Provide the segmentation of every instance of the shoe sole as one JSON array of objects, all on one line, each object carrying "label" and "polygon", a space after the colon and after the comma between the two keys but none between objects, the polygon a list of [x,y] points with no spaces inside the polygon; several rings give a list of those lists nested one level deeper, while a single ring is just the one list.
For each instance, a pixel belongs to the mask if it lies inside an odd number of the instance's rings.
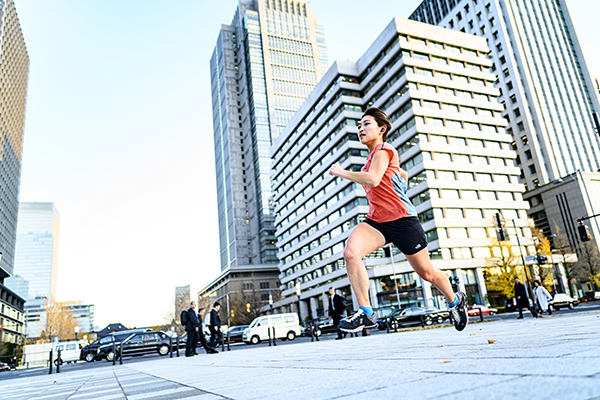
[{"label": "shoe sole", "polygon": [[363,330],[364,329],[372,329],[378,326],[377,325],[376,323],[375,325],[365,326],[367,325],[360,326],[354,329],[347,329],[340,327],[339,329],[342,331],[350,333],[355,333]]}]

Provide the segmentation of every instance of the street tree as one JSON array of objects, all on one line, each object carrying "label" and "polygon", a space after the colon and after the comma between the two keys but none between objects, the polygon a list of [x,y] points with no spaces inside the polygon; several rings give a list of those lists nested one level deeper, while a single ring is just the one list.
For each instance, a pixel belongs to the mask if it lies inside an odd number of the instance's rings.
[{"label": "street tree", "polygon": [[578,245],[578,261],[576,264],[577,271],[576,272],[581,279],[588,279],[592,284],[595,292],[600,286],[600,254],[596,245],[591,242],[584,242]]},{"label": "street tree", "polygon": [[71,310],[64,303],[55,301],[55,299],[51,298],[44,301],[46,307],[45,311],[46,315],[45,323],[42,327],[42,333],[40,336],[40,342],[47,342],[52,341],[56,336],[63,340],[75,339],[75,333],[74,328],[79,325],[76,319],[75,319]]},{"label": "street tree", "polygon": [[[561,257],[565,280],[567,284],[566,291],[571,297],[574,294],[573,287],[576,284],[579,273],[577,264],[571,260],[576,250],[572,248],[568,236],[555,224],[551,232],[554,232],[553,245],[556,254]],[[559,279],[561,278],[560,267],[558,270]]]},{"label": "street tree", "polygon": [[514,278],[518,276],[518,260],[513,251],[510,241],[499,241],[495,238],[490,238],[491,243],[488,247],[490,252],[491,257],[486,259],[486,263],[487,267],[484,272],[484,278],[489,291],[497,292],[506,297],[512,297],[514,294]]}]

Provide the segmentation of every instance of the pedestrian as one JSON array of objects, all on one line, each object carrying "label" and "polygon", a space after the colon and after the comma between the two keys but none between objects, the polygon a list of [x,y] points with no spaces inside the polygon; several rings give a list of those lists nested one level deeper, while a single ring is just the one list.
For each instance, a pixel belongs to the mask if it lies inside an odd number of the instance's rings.
[{"label": "pedestrian", "polygon": [[212,309],[210,313],[210,322],[209,329],[211,333],[211,338],[209,344],[213,348],[217,346],[221,341],[222,337],[221,326],[221,320],[219,314],[218,314],[221,307],[220,302],[215,302]]},{"label": "pedestrian", "polygon": [[552,298],[552,297],[545,287],[541,285],[539,281],[535,279],[534,283],[533,293],[534,291],[534,297],[539,305],[540,309],[540,314],[543,314],[543,310],[547,310],[550,317],[552,314],[552,308],[548,303]]},{"label": "pedestrian", "polygon": [[207,343],[204,333],[203,326],[203,322],[205,314],[205,308],[199,308],[198,313],[198,317],[200,324],[200,328],[197,335],[200,342],[203,348],[206,350],[207,354],[213,354],[218,353],[218,351]]},{"label": "pedestrian", "polygon": [[195,310],[196,304],[193,300],[190,304],[190,307],[187,311],[185,329],[187,333],[186,346],[185,356],[190,357],[197,354],[196,352],[197,340],[197,334],[199,330],[200,324],[198,317]]},{"label": "pedestrian", "polygon": [[[337,336],[336,340],[342,340],[342,332],[339,328],[339,324],[344,312],[345,307],[344,300],[341,296],[336,293],[333,287],[329,287],[329,292],[330,296],[329,301],[329,308],[328,313],[333,321],[333,325],[337,332]],[[345,337],[345,331],[344,334]]]},{"label": "pedestrian", "polygon": [[369,294],[369,278],[362,258],[391,242],[403,252],[412,267],[421,278],[433,284],[444,296],[450,308],[456,329],[462,331],[468,323],[466,296],[461,292],[454,293],[448,277],[445,273],[433,266],[430,260],[424,231],[418,219],[417,214],[407,195],[407,172],[400,168],[400,160],[396,149],[385,141],[392,127],[387,115],[377,108],[372,107],[365,111],[358,126],[358,140],[369,149],[369,155],[360,172],[347,171],[336,163],[330,167],[329,174],[360,184],[364,187],[369,204],[369,211],[366,219],[355,228],[348,238],[344,251],[344,257],[348,276],[360,309],[352,316],[342,319],[339,326],[341,330],[348,332],[357,332],[366,328],[373,328],[377,326],[376,317],[370,303]]},{"label": "pedestrian", "polygon": [[521,309],[526,308],[531,312],[533,317],[535,318],[537,317],[537,313],[534,308],[530,306],[525,287],[520,281],[517,276],[515,279],[514,291],[517,304],[517,308],[519,312],[519,317],[516,319],[523,319],[523,314]]}]

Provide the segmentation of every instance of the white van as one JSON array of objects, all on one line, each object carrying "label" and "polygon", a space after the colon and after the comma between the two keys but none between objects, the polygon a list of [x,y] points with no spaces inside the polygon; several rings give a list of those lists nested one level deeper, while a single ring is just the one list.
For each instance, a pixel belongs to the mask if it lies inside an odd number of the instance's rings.
[{"label": "white van", "polygon": [[[76,362],[80,359],[81,347],[86,345],[88,343],[84,341],[67,341],[65,342],[59,342],[53,343],[53,357],[55,365],[60,364],[67,363]],[[59,361],[58,357],[58,350],[62,351],[61,352]]]},{"label": "white van", "polygon": [[296,336],[301,336],[301,330],[300,321],[297,313],[284,313],[264,316],[255,318],[249,326],[249,327],[245,329],[242,337],[244,342],[248,344],[257,344],[264,340],[268,340],[269,336],[269,328],[270,330],[271,338],[274,330],[275,338],[283,340],[294,340]]}]

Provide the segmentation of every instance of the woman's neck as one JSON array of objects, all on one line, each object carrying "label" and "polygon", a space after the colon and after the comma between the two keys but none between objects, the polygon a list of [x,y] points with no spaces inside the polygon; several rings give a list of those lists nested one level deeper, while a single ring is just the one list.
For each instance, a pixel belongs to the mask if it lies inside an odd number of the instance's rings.
[{"label": "woman's neck", "polygon": [[383,141],[381,140],[376,140],[372,142],[367,144],[368,150],[369,148],[369,153],[372,153],[375,148],[383,143]]}]

